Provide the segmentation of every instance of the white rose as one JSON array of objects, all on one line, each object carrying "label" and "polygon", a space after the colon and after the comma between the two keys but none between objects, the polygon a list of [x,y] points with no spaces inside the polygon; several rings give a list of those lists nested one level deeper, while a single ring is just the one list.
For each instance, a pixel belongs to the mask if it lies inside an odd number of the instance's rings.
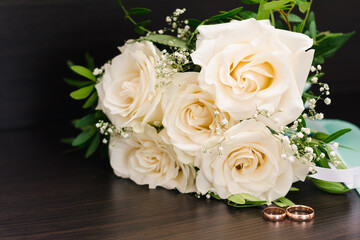
[{"label": "white rose", "polygon": [[198,84],[198,73],[194,72],[187,72],[185,73],[178,73],[173,76],[171,85],[170,83],[164,93],[162,101],[162,108],[164,115],[163,120],[164,130],[167,131],[171,144],[191,155],[195,156],[201,148],[206,140],[215,135],[220,134],[232,124],[227,113],[222,113],[215,105],[213,97],[208,93],[203,91]]},{"label": "white rose", "polygon": [[314,51],[309,49],[313,43],[312,39],[303,34],[276,29],[267,20],[257,21],[253,19],[239,21],[232,21],[228,23],[214,25],[200,26],[198,39],[196,45],[196,51],[191,55],[194,63],[202,67],[199,78],[200,86],[204,89],[215,95],[215,102],[220,109],[229,113],[231,117],[237,120],[252,118],[256,110],[267,110],[274,113],[270,118],[283,125],[287,124],[295,120],[303,110],[303,105],[301,97],[308,73],[312,62]]},{"label": "white rose", "polygon": [[183,193],[192,192],[196,191],[195,186],[195,176],[196,172],[193,167],[183,163],[190,160],[182,159],[182,163],[179,159],[185,156],[185,154],[177,155],[172,145],[164,143],[162,139],[153,127],[146,125],[143,133],[135,133],[128,139],[117,137],[111,137],[109,147],[110,163],[116,175],[125,178],[129,178],[140,185],[149,185],[149,188],[153,189],[159,186],[169,189],[177,189]]},{"label": "white rose", "polygon": [[135,132],[139,132],[143,131],[144,127],[148,122],[155,121],[161,121],[162,117],[161,111],[159,103],[161,99],[161,89],[155,89],[156,81],[155,64],[159,60],[160,52],[151,42],[145,41],[123,45],[125,46],[119,48],[122,53],[113,59],[111,63],[105,65],[105,72],[101,80],[96,86],[99,97],[98,109],[102,110],[117,128],[126,127],[132,127]]},{"label": "white rose", "polygon": [[[224,135],[225,139],[221,144],[222,152],[220,155],[217,149],[210,149],[205,153],[201,153],[197,156],[195,164],[199,169],[196,184],[200,192],[204,194],[210,191],[216,192],[220,197],[225,199],[234,194],[245,193],[253,195],[261,200],[272,201],[287,194],[291,186],[293,181],[304,180],[308,172],[308,166],[297,161],[293,163],[280,157],[284,150],[281,141],[274,137],[263,123],[252,120],[245,120],[229,129]],[[209,142],[209,146],[214,146],[214,142]]]}]

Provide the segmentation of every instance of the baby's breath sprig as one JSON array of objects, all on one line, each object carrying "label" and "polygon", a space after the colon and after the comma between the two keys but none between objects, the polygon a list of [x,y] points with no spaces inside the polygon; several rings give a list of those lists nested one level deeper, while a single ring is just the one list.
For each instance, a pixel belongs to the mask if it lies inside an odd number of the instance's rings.
[{"label": "baby's breath sprig", "polygon": [[124,138],[128,138],[130,137],[132,132],[133,132],[132,129],[133,128],[125,127],[118,129],[111,123],[103,120],[99,120],[95,125],[99,130],[99,131],[104,137],[101,141],[105,144],[107,144],[110,137],[111,136],[120,136]]}]

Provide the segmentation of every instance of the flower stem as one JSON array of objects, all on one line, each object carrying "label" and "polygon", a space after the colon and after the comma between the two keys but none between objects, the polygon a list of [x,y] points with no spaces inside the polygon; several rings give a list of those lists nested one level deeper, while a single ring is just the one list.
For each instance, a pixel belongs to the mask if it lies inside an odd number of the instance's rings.
[{"label": "flower stem", "polygon": [[311,7],[313,0],[310,0],[309,7],[306,14],[305,18],[304,18],[302,26],[299,32],[302,33],[304,29],[305,25],[309,15]]},{"label": "flower stem", "polygon": [[131,17],[126,9],[123,4],[121,0],[116,0],[120,6],[124,13],[126,18],[136,26],[142,30],[146,32],[151,32],[151,31],[142,26],[138,26],[137,22]]}]

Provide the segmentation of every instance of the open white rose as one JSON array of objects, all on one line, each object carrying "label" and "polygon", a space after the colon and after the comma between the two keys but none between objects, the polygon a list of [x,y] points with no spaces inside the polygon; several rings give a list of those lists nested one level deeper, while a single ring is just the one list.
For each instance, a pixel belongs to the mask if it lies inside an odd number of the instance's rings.
[{"label": "open white rose", "polygon": [[200,86],[214,95],[216,105],[222,110],[229,113],[231,117],[237,120],[252,118],[256,110],[267,110],[274,113],[270,118],[279,121],[280,124],[285,125],[295,120],[303,110],[303,105],[301,97],[308,73],[312,62],[314,51],[309,49],[313,43],[312,39],[303,34],[276,29],[266,20],[258,21],[254,19],[239,21],[232,21],[228,23],[214,25],[200,26],[198,39],[196,45],[196,50],[191,56],[194,63],[202,67],[199,78]]},{"label": "open white rose", "polygon": [[159,133],[157,134],[156,129],[147,124],[143,133],[134,133],[131,138],[127,139],[116,137],[110,139],[109,149],[110,163],[116,175],[125,178],[129,178],[140,185],[148,185],[152,189],[160,186],[169,189],[177,189],[183,193],[192,192],[196,191],[195,186],[195,168],[183,163],[192,161],[190,160],[182,159],[187,154],[178,155],[175,151],[172,145],[166,144],[162,139]]},{"label": "open white rose", "polygon": [[164,115],[163,119],[164,131],[166,131],[172,144],[191,155],[196,155],[203,145],[206,140],[213,136],[222,134],[232,123],[227,113],[222,113],[215,105],[214,99],[209,93],[202,90],[198,84],[198,73],[194,72],[187,72],[185,73],[178,73],[173,76],[171,85],[170,83],[164,93],[162,101],[162,108]]},{"label": "open white rose", "polygon": [[[283,151],[285,150],[280,140],[274,137],[263,123],[252,120],[245,120],[229,129],[224,135],[225,139],[221,144],[222,150],[221,155],[216,148],[209,149],[206,153],[202,152],[197,156],[195,164],[199,169],[196,184],[200,192],[204,194],[210,191],[217,193],[220,197],[225,199],[234,194],[245,193],[253,195],[261,200],[272,201],[287,194],[293,182],[299,180],[304,180],[308,172],[308,166],[297,161],[293,163],[281,157]],[[209,146],[214,146],[214,142],[209,141]]]},{"label": "open white rose", "polygon": [[142,132],[146,123],[153,121],[161,121],[162,117],[159,104],[161,97],[161,89],[155,89],[156,81],[155,66],[160,54],[159,50],[149,41],[143,41],[127,44],[120,48],[121,54],[114,58],[111,63],[105,65],[105,72],[101,80],[96,86],[99,97],[98,109],[103,111],[114,125],[119,128],[124,127],[132,127],[135,132]]}]

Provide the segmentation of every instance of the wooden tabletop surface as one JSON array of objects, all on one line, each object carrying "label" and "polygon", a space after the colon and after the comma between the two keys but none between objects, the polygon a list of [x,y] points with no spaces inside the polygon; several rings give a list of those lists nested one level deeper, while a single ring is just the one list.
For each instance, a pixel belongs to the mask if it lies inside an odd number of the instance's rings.
[{"label": "wooden tabletop surface", "polygon": [[198,199],[192,194],[182,194],[160,188],[151,191],[145,186],[139,186],[129,180],[119,178],[114,175],[105,161],[94,159],[84,159],[81,154],[64,154],[59,139],[53,136],[50,129],[25,129],[21,130],[0,132],[0,193],[0,239],[343,239],[360,239],[360,198],[354,190],[342,195],[332,195],[318,190],[310,182],[295,184],[302,191],[289,193],[288,197],[296,203],[311,206],[315,211],[315,217],[312,221],[300,223],[287,220],[277,223],[265,221],[262,217],[262,207],[240,209],[227,206],[224,202],[206,198]]}]

